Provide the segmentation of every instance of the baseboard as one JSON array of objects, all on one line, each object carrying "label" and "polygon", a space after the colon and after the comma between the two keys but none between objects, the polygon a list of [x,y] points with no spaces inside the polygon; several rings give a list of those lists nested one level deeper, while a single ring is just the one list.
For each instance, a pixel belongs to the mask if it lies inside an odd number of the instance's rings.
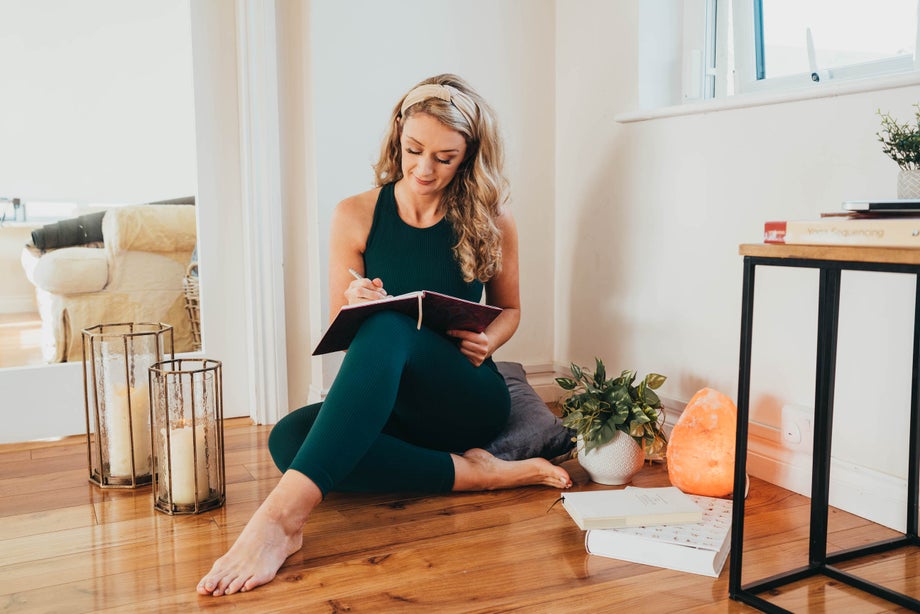
[{"label": "baseboard", "polygon": [[[892,529],[903,532],[906,526],[907,480],[832,458],[829,502],[831,506],[856,515]],[[811,452],[792,450],[782,444],[780,429],[751,421],[749,425],[747,471],[750,475],[810,498],[812,457]],[[686,403],[673,399],[662,397],[666,418],[666,429],[668,433],[682,413]]]},{"label": "baseboard", "polygon": [[[829,502],[831,506],[856,515],[897,531],[903,532],[906,526],[907,490],[906,479],[896,477],[840,460],[832,457]],[[807,497],[811,494],[812,457],[810,453],[790,450],[782,445],[779,429],[753,422],[749,424],[748,453],[748,473],[759,478]]]},{"label": "baseboard", "polygon": [[562,391],[556,383],[554,378],[562,376],[562,372],[555,369],[552,363],[539,363],[537,364],[527,364],[523,365],[525,370],[528,382],[544,402],[549,403],[554,403],[558,401],[561,396]]}]

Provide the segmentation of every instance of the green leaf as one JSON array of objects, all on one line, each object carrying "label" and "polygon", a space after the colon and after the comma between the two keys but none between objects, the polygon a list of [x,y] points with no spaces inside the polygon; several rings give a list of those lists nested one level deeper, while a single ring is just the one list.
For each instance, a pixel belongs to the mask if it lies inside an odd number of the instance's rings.
[{"label": "green leaf", "polygon": [[624,370],[618,379],[621,384],[626,386],[630,386],[634,381],[636,377],[636,372],[631,370]]},{"label": "green leaf", "polygon": [[643,381],[648,388],[657,389],[666,381],[667,377],[656,373],[650,373],[645,376]]},{"label": "green leaf", "polygon": [[586,453],[591,451],[599,445],[598,443],[588,438],[583,436],[584,442],[584,450]]},{"label": "green leaf", "polygon": [[565,390],[573,390],[577,387],[577,382],[572,379],[568,378],[560,377],[555,380],[558,385]]},{"label": "green leaf", "polygon": [[645,434],[645,426],[636,422],[637,421],[632,421],[629,426],[629,433],[632,437],[637,438],[644,438]]},{"label": "green leaf", "polygon": [[640,411],[635,413],[633,418],[631,422],[631,428],[635,428],[635,425],[640,424],[646,424],[651,422],[651,418],[642,411]]},{"label": "green leaf", "polygon": [[578,429],[583,421],[583,416],[580,411],[575,410],[571,412],[564,416],[562,421],[563,425],[569,428]]},{"label": "green leaf", "polygon": [[660,407],[661,403],[660,399],[656,393],[649,389],[645,390],[644,400],[647,405],[654,407]]},{"label": "green leaf", "polygon": [[629,406],[617,405],[613,410],[607,422],[615,425],[621,425],[626,422],[630,415]]},{"label": "green leaf", "polygon": [[595,438],[596,444],[601,445],[607,443],[615,436],[618,430],[609,420],[597,431]]},{"label": "green leaf", "polygon": [[595,359],[596,365],[594,377],[595,383],[602,387],[606,379],[606,372],[604,364],[601,359],[596,357]]},{"label": "green leaf", "polygon": [[628,407],[632,405],[632,399],[627,389],[622,386],[618,386],[618,387],[611,389],[609,395],[610,400],[609,402],[611,406],[622,407]]},{"label": "green leaf", "polygon": [[584,374],[581,368],[576,364],[572,362],[570,369],[575,379],[580,380],[584,380]]}]

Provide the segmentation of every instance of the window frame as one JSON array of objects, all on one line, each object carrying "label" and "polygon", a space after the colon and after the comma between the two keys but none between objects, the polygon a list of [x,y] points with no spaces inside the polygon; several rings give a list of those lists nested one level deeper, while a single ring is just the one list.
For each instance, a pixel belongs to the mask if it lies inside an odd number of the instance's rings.
[{"label": "window frame", "polygon": [[[723,39],[717,42],[722,45],[731,44],[735,65],[728,70],[734,72],[733,95],[761,92],[782,92],[810,88],[820,88],[832,83],[840,83],[864,79],[873,79],[895,76],[916,71],[920,36],[915,36],[915,52],[913,58],[908,55],[893,56],[865,62],[849,64],[831,68],[818,68],[815,74],[807,72],[777,77],[765,77],[762,0],[730,0],[732,39],[731,43]],[[916,18],[920,21],[920,10]]]},{"label": "window frame", "polygon": [[[654,119],[783,103],[920,85],[920,53],[915,54],[916,59],[912,70],[909,62],[896,72],[855,75],[813,82],[807,74],[797,81],[774,83],[781,87],[753,89],[743,92],[737,88],[738,73],[746,67],[738,66],[747,60],[747,70],[754,71],[754,58],[736,54],[735,37],[747,35],[753,38],[753,17],[748,21],[743,15],[752,15],[753,0],[652,0],[641,3],[638,24],[638,104],[637,109],[617,114],[614,119],[619,123],[630,123]],[[664,39],[681,41],[667,49],[663,58],[659,42]],[[706,79],[714,82],[714,87],[708,87]],[[656,50],[655,54],[646,53],[648,49]],[[677,65],[677,72],[667,69]]]}]

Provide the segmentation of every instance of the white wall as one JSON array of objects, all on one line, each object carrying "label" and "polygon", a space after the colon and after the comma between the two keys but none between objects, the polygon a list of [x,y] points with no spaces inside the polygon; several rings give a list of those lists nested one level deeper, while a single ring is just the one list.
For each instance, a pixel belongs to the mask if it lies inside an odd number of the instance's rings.
[{"label": "white wall", "polygon": [[[512,187],[513,210],[518,224],[521,244],[523,318],[518,334],[498,353],[501,359],[548,364],[552,358],[552,253],[547,247],[552,244],[553,145],[554,7],[551,1],[472,0],[461,5],[447,0],[408,0],[397,3],[368,0],[312,0],[310,20],[315,164],[322,280],[322,324],[328,319],[327,262],[329,220],[334,206],[345,197],[373,187],[372,163],[376,160],[390,111],[401,96],[418,81],[442,72],[454,72],[466,78],[495,108],[507,143],[507,171]],[[327,359],[326,383],[335,366],[335,357]]]},{"label": "white wall", "polygon": [[125,1],[5,0],[0,5],[0,116],[0,196],[19,197],[26,201],[57,200],[90,203],[126,203],[194,195],[196,172],[188,0]]},{"label": "white wall", "polygon": [[[663,395],[686,402],[702,386],[718,388],[734,399],[737,393],[742,259],[736,254],[739,243],[761,241],[764,220],[814,217],[848,199],[894,196],[897,167],[881,153],[876,137],[879,108],[909,119],[920,88],[912,87],[623,124],[613,120],[617,114],[638,110],[637,37],[638,1],[591,1],[558,4],[556,52],[556,362],[589,362],[596,355],[606,358],[611,369],[633,368],[667,374]],[[913,279],[845,273],[841,310],[834,457],[885,475],[906,477],[906,430],[910,379]],[[752,420],[778,429],[783,402],[813,406],[817,278],[812,272],[762,269],[758,272],[752,388]]]}]

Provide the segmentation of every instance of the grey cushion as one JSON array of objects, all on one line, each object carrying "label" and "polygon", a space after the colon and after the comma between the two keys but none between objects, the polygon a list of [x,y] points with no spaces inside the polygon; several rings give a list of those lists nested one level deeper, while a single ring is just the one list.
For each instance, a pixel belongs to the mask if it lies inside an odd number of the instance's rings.
[{"label": "grey cushion", "polygon": [[567,453],[574,447],[573,432],[562,425],[561,420],[553,414],[545,403],[527,381],[525,372],[521,364],[510,362],[496,362],[499,371],[506,380],[511,398],[511,405],[508,423],[504,431],[484,448],[496,457],[506,460],[519,460],[527,458],[540,457],[552,459]]}]

